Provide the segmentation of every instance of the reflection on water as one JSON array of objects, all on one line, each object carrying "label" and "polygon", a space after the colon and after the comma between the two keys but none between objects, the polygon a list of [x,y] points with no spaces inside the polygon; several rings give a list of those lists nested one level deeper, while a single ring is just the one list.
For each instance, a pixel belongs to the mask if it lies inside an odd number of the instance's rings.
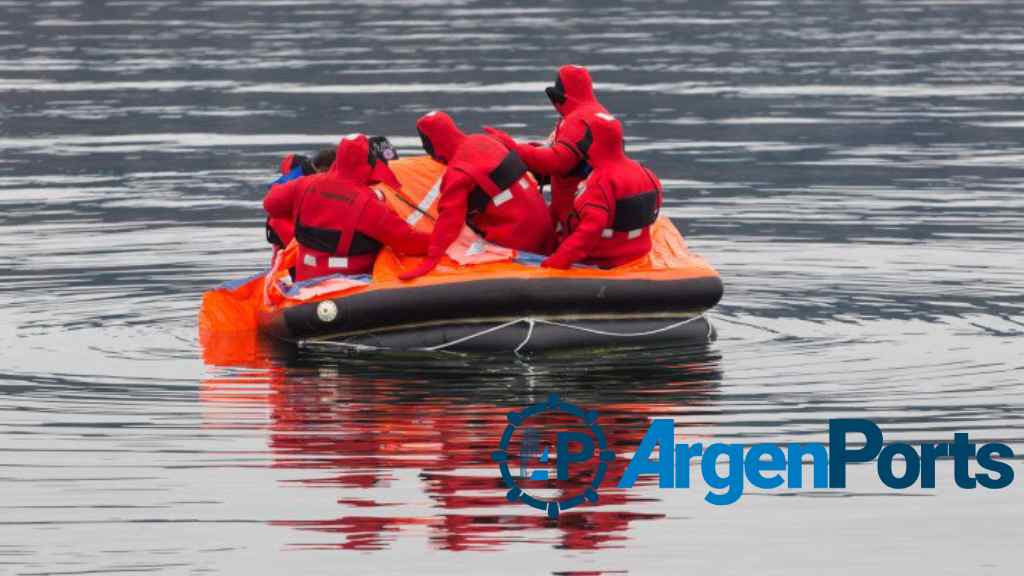
[{"label": "reflection on water", "polygon": [[[905,498],[880,488],[869,467],[857,467],[848,492],[749,494],[726,510],[709,506],[700,490],[659,490],[648,482],[624,493],[611,486],[651,417],[674,417],[678,438],[738,442],[823,440],[828,417],[874,418],[893,439],[942,442],[959,429],[1024,450],[1021,338],[1024,334],[1024,180],[1023,109],[1024,4],[1007,0],[590,2],[571,5],[514,6],[484,1],[337,2],[325,0],[147,0],[108,2],[0,0],[0,296],[0,572],[265,572],[268,564],[313,574],[373,570],[379,573],[614,573],[879,572],[1017,573],[1021,492],[951,491],[940,468],[937,490]],[[724,278],[729,291],[712,316],[720,339],[707,349],[600,352],[523,359],[458,356],[327,356],[264,348],[252,338],[198,343],[195,315],[203,290],[267,266],[260,201],[283,153],[311,151],[355,130],[389,135],[404,154],[418,151],[414,120],[429,109],[445,108],[470,130],[491,123],[523,137],[543,138],[556,120],[541,90],[564,62],[589,64],[604,103],[625,122],[629,150],[661,175],[667,189],[665,211]],[[507,413],[554,393],[599,412],[621,457],[598,502],[551,522],[528,507],[508,504],[489,456]]]},{"label": "reflection on water", "polygon": [[[322,519],[274,520],[273,524],[339,535],[316,545],[297,542],[292,546],[383,549],[409,526],[427,530],[431,545],[447,550],[500,549],[503,545],[522,541],[524,530],[550,528],[559,535],[542,540],[569,550],[621,547],[631,523],[662,518],[665,514],[624,511],[647,499],[614,487],[628,461],[621,457],[612,463],[598,502],[582,514],[566,514],[556,521],[505,498],[506,489],[490,456],[506,426],[508,413],[556,394],[582,405],[600,405],[600,422],[611,450],[620,455],[634,451],[646,429],[648,416],[695,415],[710,407],[720,378],[718,354],[702,346],[687,350],[615,350],[589,356],[551,357],[523,361],[502,357],[412,354],[353,354],[347,358],[299,351],[253,338],[206,341],[204,361],[233,367],[228,376],[203,380],[200,399],[212,406],[205,420],[208,425],[227,430],[237,425],[236,413],[223,407],[265,404],[269,409],[269,448],[275,469],[294,470],[302,477],[283,480],[287,484],[330,489],[339,506],[335,514]],[[393,487],[409,481],[408,471],[414,472],[415,486]],[[387,516],[358,513],[379,508],[386,510]],[[412,509],[414,516],[401,515],[399,509]],[[631,382],[621,380],[622,373],[632,374]],[[418,497],[403,502],[412,489]]]}]

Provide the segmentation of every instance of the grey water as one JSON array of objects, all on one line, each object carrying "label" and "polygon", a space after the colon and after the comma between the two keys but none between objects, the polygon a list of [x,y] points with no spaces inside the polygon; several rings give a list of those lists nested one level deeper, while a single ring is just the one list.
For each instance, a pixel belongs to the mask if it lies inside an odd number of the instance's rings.
[{"label": "grey water", "polygon": [[[821,573],[1018,574],[1024,505],[1019,482],[1002,491],[957,489],[947,461],[933,490],[884,488],[870,465],[854,467],[848,489],[749,491],[731,507],[705,503],[705,487],[666,491],[647,480],[632,490],[603,486],[599,502],[552,521],[522,504],[510,504],[490,455],[511,411],[556,394],[595,411],[620,457],[634,451],[650,418],[675,418],[680,441],[763,442],[825,441],[829,418],[854,417],[876,420],[891,440],[943,442],[959,430],[1024,451],[1024,3],[997,0],[590,2],[573,3],[172,0],[0,1],[0,566],[3,574],[168,573],[556,573],[560,574]],[[723,277],[727,294],[710,316],[720,338],[708,347],[517,358],[303,354],[247,342],[200,346],[196,317],[202,293],[218,283],[256,273],[269,261],[259,202],[284,153],[312,151],[354,131],[390,136],[404,154],[417,154],[416,117],[443,108],[471,131],[492,123],[522,138],[544,139],[557,120],[542,91],[565,62],[589,65],[602,100],[626,125],[628,151],[657,171],[667,188],[666,213]]]}]

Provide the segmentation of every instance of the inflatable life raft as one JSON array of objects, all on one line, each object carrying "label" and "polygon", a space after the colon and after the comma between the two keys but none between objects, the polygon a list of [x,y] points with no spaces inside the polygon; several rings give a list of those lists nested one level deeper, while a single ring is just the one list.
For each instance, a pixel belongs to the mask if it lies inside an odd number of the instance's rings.
[{"label": "inflatable life raft", "polygon": [[[205,294],[200,319],[200,332],[249,329],[305,346],[434,350],[530,352],[579,347],[708,342],[715,332],[703,314],[721,299],[723,288],[719,275],[706,261],[689,251],[681,235],[669,219],[662,217],[652,226],[652,250],[648,256],[609,271],[580,265],[566,271],[541,268],[539,255],[514,251],[487,243],[467,227],[434,272],[410,282],[399,281],[398,274],[420,263],[418,258],[400,257],[386,248],[379,254],[371,276],[331,276],[293,283],[288,270],[294,265],[297,249],[294,244],[278,253],[269,272],[222,286]],[[396,212],[419,230],[430,231],[436,218],[442,166],[423,156],[390,163],[403,186],[400,192],[382,186],[379,191]]]}]

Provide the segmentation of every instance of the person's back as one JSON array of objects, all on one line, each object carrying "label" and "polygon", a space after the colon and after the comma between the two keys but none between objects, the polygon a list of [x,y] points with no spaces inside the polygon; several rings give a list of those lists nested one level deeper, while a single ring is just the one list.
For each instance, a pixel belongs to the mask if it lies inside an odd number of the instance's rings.
[{"label": "person's back", "polygon": [[373,155],[367,138],[361,134],[344,138],[339,145],[336,159],[328,171],[273,187],[264,201],[264,206],[271,215],[279,217],[292,216],[295,226],[295,237],[299,245],[296,279],[301,280],[331,274],[362,274],[371,272],[381,245],[391,245],[396,251],[416,255],[425,253],[429,237],[414,230],[394,214],[369,186],[371,182],[382,181],[397,189],[401,187],[382,159]]},{"label": "person's back", "polygon": [[464,134],[446,113],[433,112],[419,119],[417,125],[425,150],[431,157],[448,166],[440,186],[439,215],[433,232],[427,261],[416,270],[402,275],[402,279],[411,279],[432,269],[459,235],[464,223],[488,241],[509,248],[543,254],[551,253],[554,242],[553,229],[547,207],[535,181],[528,176],[526,167],[518,155],[493,137],[483,134]]},{"label": "person's back", "polygon": [[590,124],[593,138],[588,157],[594,169],[586,181],[581,183],[574,198],[574,210],[569,222],[570,234],[554,254],[543,263],[547,267],[566,268],[577,261],[607,268],[615,267],[645,256],[651,249],[650,227],[657,218],[663,195],[662,186],[652,171],[625,155],[621,123],[610,115],[599,113]]},{"label": "person's back", "polygon": [[467,219],[469,226],[490,242],[510,248],[538,253],[549,253],[553,248],[550,220],[545,202],[535,182],[527,175],[526,168],[517,155],[494,138],[483,134],[469,134],[449,164],[449,169],[463,172],[473,178],[476,184],[469,196]]}]

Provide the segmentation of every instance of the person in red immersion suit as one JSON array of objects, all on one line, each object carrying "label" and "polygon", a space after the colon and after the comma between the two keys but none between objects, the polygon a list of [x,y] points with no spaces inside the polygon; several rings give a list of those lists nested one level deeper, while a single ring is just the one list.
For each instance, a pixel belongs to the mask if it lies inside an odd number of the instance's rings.
[{"label": "person in red immersion suit", "polygon": [[382,181],[398,191],[400,185],[384,159],[375,152],[366,136],[358,134],[344,137],[338,145],[336,159],[328,171],[273,186],[264,199],[264,208],[272,218],[290,218],[294,223],[299,250],[296,266],[296,281],[336,273],[352,275],[371,272],[377,255],[383,245],[388,245],[398,252],[411,255],[425,255],[430,236],[416,231],[391,211],[380,195],[368,185]]},{"label": "person in red immersion suit", "polygon": [[451,243],[455,241],[466,223],[488,241],[508,248],[549,255],[554,247],[553,227],[543,198],[536,184],[527,174],[527,168],[518,155],[493,137],[483,134],[464,134],[446,113],[434,111],[420,118],[417,126],[425,151],[435,160],[448,166],[442,177],[438,205],[439,215],[434,228],[427,257],[418,267],[399,276],[402,280],[409,280],[424,275],[435,267]]},{"label": "person in red immersion suit", "polygon": [[650,227],[657,218],[663,200],[663,190],[659,180],[651,171],[625,154],[622,126],[618,120],[605,113],[598,113],[590,121],[589,127],[592,134],[589,156],[592,172],[576,191],[573,211],[569,217],[567,227],[569,234],[554,254],[541,263],[543,267],[566,268],[577,262],[609,268],[621,265],[646,255],[651,249]]},{"label": "person in red immersion suit", "polygon": [[[271,184],[272,186],[316,173],[316,168],[306,156],[299,154],[288,154],[283,158],[279,168],[280,177]],[[267,241],[274,247],[274,253],[288,245],[294,237],[294,223],[290,217],[280,217],[276,218],[268,216],[265,227]]]},{"label": "person in red immersion suit", "polygon": [[[332,147],[321,149],[312,160],[301,154],[288,154],[283,158],[279,169],[281,176],[270,185],[282,184],[292,180],[327,170],[333,162],[337,151]],[[274,218],[268,217],[265,224],[267,242],[272,245],[275,253],[279,250],[284,248],[294,239],[294,222],[290,217]]]},{"label": "person in red immersion suit", "polygon": [[568,234],[568,219],[572,212],[575,193],[579,184],[589,173],[588,153],[592,139],[589,126],[597,113],[609,113],[596,99],[591,78],[587,69],[581,66],[567,65],[559,68],[555,85],[545,89],[546,94],[561,117],[555,128],[550,143],[545,146],[534,143],[518,143],[507,134],[492,127],[485,127],[485,132],[494,136],[517,152],[533,173],[550,177],[551,201],[550,208],[552,219],[556,227],[557,240],[561,242]]}]

